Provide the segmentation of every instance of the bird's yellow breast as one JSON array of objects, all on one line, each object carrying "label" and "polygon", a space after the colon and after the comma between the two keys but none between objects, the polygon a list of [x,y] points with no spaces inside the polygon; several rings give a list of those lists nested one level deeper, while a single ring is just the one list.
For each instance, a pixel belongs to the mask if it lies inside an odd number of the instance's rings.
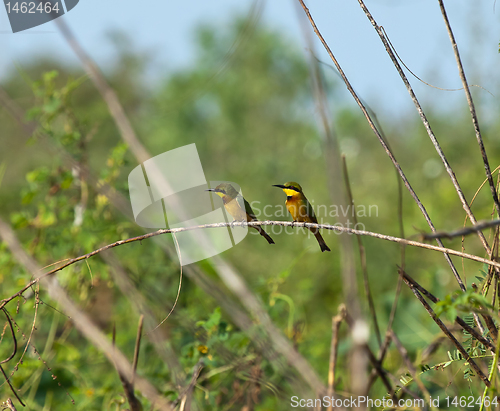
[{"label": "bird's yellow breast", "polygon": [[310,217],[308,214],[307,206],[307,202],[303,200],[301,195],[295,191],[290,190],[293,194],[289,196],[287,192],[286,208],[291,215],[294,221],[303,222],[312,222]]}]

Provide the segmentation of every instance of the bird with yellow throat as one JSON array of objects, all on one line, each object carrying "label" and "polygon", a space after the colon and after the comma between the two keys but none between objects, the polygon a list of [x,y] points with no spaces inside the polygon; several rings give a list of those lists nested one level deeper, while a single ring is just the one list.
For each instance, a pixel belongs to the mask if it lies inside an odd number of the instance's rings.
[{"label": "bird with yellow throat", "polygon": [[[241,222],[245,222],[258,221],[250,205],[238,192],[230,183],[221,183],[213,189],[205,190],[213,192],[220,196],[223,200],[223,204],[227,212],[233,217],[234,221]],[[256,229],[268,242],[270,244],[275,244],[272,238],[259,226],[253,226],[252,228]]]},{"label": "bird with yellow throat", "polygon": [[[313,208],[305,196],[301,186],[295,182],[288,182],[283,185],[272,185],[282,189],[287,196],[285,204],[288,211],[291,215],[294,221],[299,222],[314,223],[318,224]],[[316,238],[320,246],[322,252],[327,251],[331,251],[321,235],[318,228],[309,228]]]}]

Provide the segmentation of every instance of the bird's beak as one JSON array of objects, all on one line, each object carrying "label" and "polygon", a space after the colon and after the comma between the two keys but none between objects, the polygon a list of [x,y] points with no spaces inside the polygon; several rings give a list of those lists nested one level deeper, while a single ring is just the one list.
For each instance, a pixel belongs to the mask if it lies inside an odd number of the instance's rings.
[{"label": "bird's beak", "polygon": [[273,185],[271,186],[277,187],[283,189],[287,188],[283,185]]},{"label": "bird's beak", "polygon": [[214,191],[216,190],[211,188],[206,190],[204,191],[207,191],[216,192]]}]

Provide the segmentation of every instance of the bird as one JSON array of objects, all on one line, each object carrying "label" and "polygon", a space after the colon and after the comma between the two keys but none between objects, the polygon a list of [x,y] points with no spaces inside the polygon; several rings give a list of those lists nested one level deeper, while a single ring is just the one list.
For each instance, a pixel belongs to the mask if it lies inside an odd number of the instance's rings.
[{"label": "bird", "polygon": [[[234,221],[242,222],[244,221],[249,222],[254,221],[258,221],[250,205],[238,192],[230,183],[222,183],[215,187],[216,188],[205,190],[213,192],[220,196],[222,198],[224,206],[227,212],[233,217]],[[268,242],[270,244],[275,244],[274,240],[259,226],[253,226],[252,228],[256,229]]]},{"label": "bird", "polygon": [[[313,208],[305,196],[301,186],[295,182],[288,182],[282,185],[272,185],[275,187],[281,188],[287,196],[285,204],[288,211],[291,215],[294,221],[297,222],[318,223]],[[321,235],[318,228],[309,228],[316,238],[320,246],[322,252],[327,251],[331,251]]]}]

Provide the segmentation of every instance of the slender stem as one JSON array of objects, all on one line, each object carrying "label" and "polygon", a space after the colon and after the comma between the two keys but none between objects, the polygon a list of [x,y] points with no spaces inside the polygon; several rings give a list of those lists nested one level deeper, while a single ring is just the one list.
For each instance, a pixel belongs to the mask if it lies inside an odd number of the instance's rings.
[{"label": "slender stem", "polygon": [[480,222],[471,227],[467,227],[457,230],[450,232],[438,232],[426,234],[423,234],[422,237],[423,240],[428,240],[438,238],[444,238],[451,239],[455,237],[464,236],[470,235],[487,228],[495,227],[500,225],[500,219],[495,219],[495,220]]},{"label": "slender stem", "polygon": [[[331,398],[334,396],[335,390],[335,371],[337,362],[338,352],[338,346],[339,340],[338,335],[341,323],[345,319],[346,313],[346,309],[344,304],[340,304],[338,311],[338,314],[332,318],[332,335],[330,351],[329,367],[328,376],[327,396]],[[328,411],[332,411],[333,407],[331,403],[327,410]]]},{"label": "slender stem", "polygon": [[488,159],[483,142],[475,107],[465,73],[456,41],[447,15],[443,0],[438,0],[446,27],[453,49],[459,73],[470,111],[477,141],[479,146],[482,157],[486,175],[497,213],[500,217],[500,205],[498,195],[492,175]]},{"label": "slender stem", "polygon": [[145,315],[141,314],[139,321],[137,332],[136,341],[132,366],[133,372],[131,382],[132,389],[134,385],[135,376],[137,371],[137,369],[138,361],[140,349],[142,334],[143,324],[144,320],[144,316]]},{"label": "slender stem", "polygon": [[[367,297],[369,308],[371,314],[377,340],[380,347],[382,344],[381,335],[374,303],[369,281],[365,248],[363,244],[361,236],[357,236],[358,250],[359,250],[361,266],[366,297]],[[355,208],[355,205],[350,184],[345,155],[342,155],[343,172],[345,184],[349,205]],[[353,213],[354,227],[357,227],[358,221],[356,213]]]}]

